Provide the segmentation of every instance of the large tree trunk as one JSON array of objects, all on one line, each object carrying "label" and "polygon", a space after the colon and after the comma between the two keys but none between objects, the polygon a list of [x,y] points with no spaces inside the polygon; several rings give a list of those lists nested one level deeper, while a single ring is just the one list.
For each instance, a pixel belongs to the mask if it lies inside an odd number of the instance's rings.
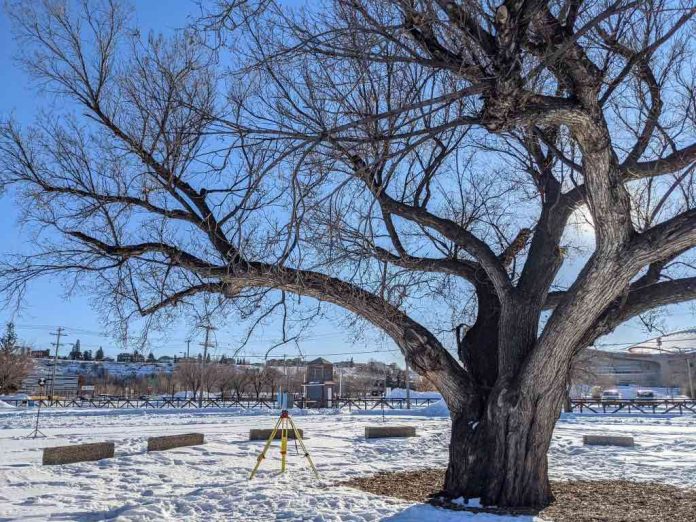
[{"label": "large tree trunk", "polygon": [[539,394],[534,398],[499,388],[500,391],[491,393],[487,407],[478,421],[472,421],[470,417],[453,414],[449,464],[446,475],[444,492],[449,497],[480,498],[484,505],[519,507],[541,507],[547,505],[552,499],[548,476],[547,454],[554,426],[559,414],[559,407],[562,388],[555,392]]}]

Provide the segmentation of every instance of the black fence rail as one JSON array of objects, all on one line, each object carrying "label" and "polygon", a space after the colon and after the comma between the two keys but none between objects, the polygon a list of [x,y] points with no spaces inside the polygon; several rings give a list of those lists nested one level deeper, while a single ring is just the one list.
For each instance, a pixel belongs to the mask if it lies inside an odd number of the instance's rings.
[{"label": "black fence rail", "polygon": [[[190,409],[231,408],[254,409],[258,408],[277,409],[279,405],[275,398],[261,397],[242,397],[238,398],[208,398],[200,399],[196,398],[182,399],[178,398],[168,399],[131,399],[105,398],[83,399],[79,398],[50,400],[46,399],[36,400],[5,400],[4,402],[13,406],[20,407],[67,408],[122,409]],[[300,399],[294,401],[293,407],[302,409],[309,408],[348,408],[348,410],[401,409],[407,408],[409,402],[404,398],[338,398],[330,401],[319,402]],[[426,407],[439,399],[420,398],[411,398],[410,403],[412,408]]]},{"label": "black fence rail", "polygon": [[[403,398],[342,398],[334,401],[339,408],[348,408],[350,412],[354,409],[359,410],[392,409],[407,409],[409,400]],[[417,408],[426,407],[432,404],[439,402],[440,399],[426,398],[411,398],[410,403],[412,408]]]},{"label": "black fence rail", "polygon": [[[131,409],[209,409],[230,408],[253,409],[278,409],[279,405],[273,397],[241,397],[240,398],[168,399],[119,399],[97,398],[93,399],[19,400],[4,400],[5,403],[18,407],[37,407],[56,408]],[[609,414],[621,413],[630,414],[668,414],[673,415],[696,414],[696,399],[653,399],[649,400],[633,399],[605,400],[593,399],[570,399],[571,412],[580,413]],[[409,401],[404,398],[338,398],[327,402],[307,401],[301,398],[294,401],[293,407],[302,409],[323,408],[357,410],[387,410],[406,409]],[[410,398],[411,408],[422,408],[438,402],[439,399],[425,398]]]},{"label": "black fence rail", "polygon": [[570,399],[571,412],[586,413],[609,414],[621,413],[634,414],[669,414],[673,415],[696,414],[696,400],[692,399],[614,399],[610,400],[592,399]]}]

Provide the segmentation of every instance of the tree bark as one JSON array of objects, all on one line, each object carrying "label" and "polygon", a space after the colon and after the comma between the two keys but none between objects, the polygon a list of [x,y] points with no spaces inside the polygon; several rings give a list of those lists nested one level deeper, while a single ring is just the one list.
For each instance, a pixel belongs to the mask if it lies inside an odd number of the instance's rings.
[{"label": "tree bark", "polygon": [[445,480],[444,494],[449,497],[480,498],[483,505],[493,505],[503,507],[526,507],[535,508],[547,505],[552,499],[548,475],[547,453],[555,423],[559,415],[559,407],[564,388],[561,384],[550,393],[528,395],[528,391],[521,393],[513,386],[499,386],[491,393],[486,407],[477,421],[466,415],[452,414],[452,432],[450,444],[450,458]]}]

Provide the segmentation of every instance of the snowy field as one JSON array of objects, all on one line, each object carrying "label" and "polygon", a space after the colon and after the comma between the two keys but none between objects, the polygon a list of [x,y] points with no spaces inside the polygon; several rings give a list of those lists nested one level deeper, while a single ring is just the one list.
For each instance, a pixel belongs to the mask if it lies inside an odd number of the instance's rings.
[{"label": "snowy field", "polygon": [[[476,522],[531,521],[533,517],[502,517],[451,512],[337,486],[337,481],[385,470],[403,470],[446,465],[449,419],[432,406],[428,416],[390,414],[384,419],[387,424],[416,424],[419,438],[364,440],[364,426],[383,422],[380,415],[296,412],[292,417],[305,432],[306,442],[322,478],[313,478],[291,440],[288,473],[280,476],[278,448],[271,451],[256,479],[247,481],[263,443],[247,441],[249,428],[272,427],[278,413],[223,410],[184,411],[180,410],[64,410],[42,411],[42,429],[48,438],[25,439],[33,427],[34,412],[0,408],[0,521],[194,520],[401,521],[472,521]],[[696,488],[696,417],[601,416],[571,415],[559,420],[550,454],[550,468],[553,479],[619,479],[655,481]],[[116,458],[97,462],[45,467],[40,466],[42,447],[97,441],[116,442]],[[206,445],[148,454],[145,450],[147,436],[203,431]],[[584,433],[630,434],[636,437],[636,448],[584,447],[581,440]]]}]

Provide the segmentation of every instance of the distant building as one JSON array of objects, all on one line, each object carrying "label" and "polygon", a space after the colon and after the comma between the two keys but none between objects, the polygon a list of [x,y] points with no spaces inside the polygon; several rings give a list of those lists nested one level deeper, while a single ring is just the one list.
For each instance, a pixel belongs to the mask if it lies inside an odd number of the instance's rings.
[{"label": "distant building", "polygon": [[335,396],[336,384],[334,381],[334,371],[333,364],[329,361],[323,358],[319,358],[307,363],[306,376],[305,384],[303,384],[303,394],[308,406],[321,407],[330,407]]},{"label": "distant building", "polygon": [[166,356],[162,356],[157,359],[157,362],[165,363],[169,363],[174,362],[174,358],[171,356],[170,356],[164,355]]},{"label": "distant building", "polygon": [[128,363],[139,362],[145,362],[145,357],[141,354],[137,352],[132,353],[126,352],[118,354],[116,358],[117,362],[124,362]]},{"label": "distant building", "polygon": [[597,382],[583,384],[598,384],[608,386],[636,385],[643,387],[680,387],[686,390],[696,378],[696,329],[678,332],[639,343],[621,351],[613,351],[593,349],[588,353],[589,372]]},{"label": "distant building", "polygon": [[30,356],[35,359],[48,358],[50,357],[50,350],[31,350],[30,352]]}]

